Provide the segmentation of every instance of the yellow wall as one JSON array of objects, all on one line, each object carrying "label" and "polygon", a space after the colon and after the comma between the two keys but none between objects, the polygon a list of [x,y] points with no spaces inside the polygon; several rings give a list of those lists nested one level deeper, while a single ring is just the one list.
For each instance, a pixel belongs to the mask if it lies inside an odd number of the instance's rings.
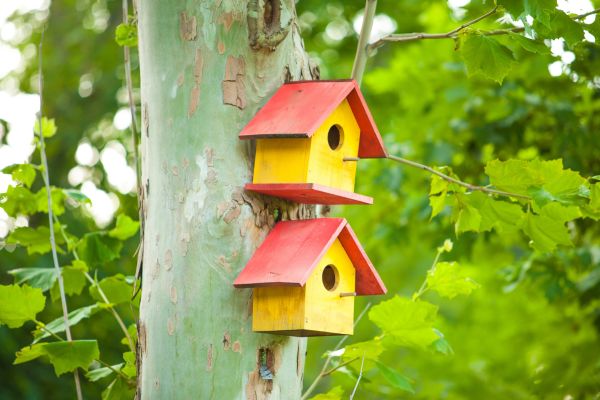
[{"label": "yellow wall", "polygon": [[[320,184],[352,192],[354,188],[356,169],[356,162],[344,162],[343,157],[356,157],[358,153],[360,130],[348,103],[345,99],[336,110],[332,113],[315,133],[311,139],[310,157],[307,182]],[[341,126],[343,131],[343,140],[339,149],[333,151],[328,145],[328,134],[330,127],[335,124]]]},{"label": "yellow wall", "polygon": [[305,287],[277,286],[272,287],[259,287],[253,289],[253,330],[261,332],[268,331],[280,331],[302,329],[303,325],[304,311]]},{"label": "yellow wall", "polygon": [[[353,334],[354,307],[355,297],[340,297],[341,292],[355,292],[355,270],[341,243],[337,239],[318,264],[305,285],[306,291],[304,329],[315,331],[343,334]],[[333,264],[339,272],[339,282],[334,291],[327,291],[322,282],[322,275],[324,268],[329,264]]]},{"label": "yellow wall", "polygon": [[254,169],[253,183],[306,183],[311,139],[307,138],[285,138],[283,139],[261,139],[257,140],[257,145]]},{"label": "yellow wall", "polygon": [[[353,334],[354,297],[340,297],[340,292],[355,292],[355,269],[338,239],[334,243],[315,268],[304,287],[267,287],[255,288],[253,294],[253,330],[263,332],[276,332],[299,335],[338,334]],[[329,291],[323,286],[322,279],[323,268],[332,263],[338,270],[339,282],[335,290]]]},{"label": "yellow wall", "polygon": [[[345,99],[326,120],[310,139],[258,139],[255,161],[253,183],[315,183],[337,188],[348,191],[353,191],[356,171],[356,162],[344,162],[342,157],[356,157],[358,153],[360,130],[348,103]],[[341,126],[343,131],[343,138],[342,145],[336,150],[332,150],[328,144],[328,132],[330,127],[335,124]]]}]

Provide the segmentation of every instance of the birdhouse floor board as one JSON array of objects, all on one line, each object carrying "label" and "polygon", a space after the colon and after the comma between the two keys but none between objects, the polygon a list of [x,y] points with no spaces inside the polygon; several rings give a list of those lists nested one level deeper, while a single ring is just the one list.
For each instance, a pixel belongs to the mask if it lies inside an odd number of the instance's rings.
[{"label": "birdhouse floor board", "polygon": [[329,336],[344,335],[352,335],[354,332],[326,332],[311,330],[302,329],[300,330],[292,330],[270,331],[253,331],[260,333],[265,333],[281,335],[289,336],[302,337]]},{"label": "birdhouse floor board", "polygon": [[309,183],[292,183],[270,184],[259,184],[249,183],[245,185],[245,189],[251,191],[293,201],[304,204],[321,204],[330,205],[353,204],[369,205],[373,203],[373,198],[366,196],[333,188],[327,186]]}]

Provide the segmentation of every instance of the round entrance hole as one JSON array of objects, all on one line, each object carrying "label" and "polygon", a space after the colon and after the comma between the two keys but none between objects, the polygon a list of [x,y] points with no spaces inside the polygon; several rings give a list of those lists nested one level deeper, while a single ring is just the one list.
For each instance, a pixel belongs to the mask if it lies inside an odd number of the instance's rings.
[{"label": "round entrance hole", "polygon": [[324,269],[322,275],[322,281],[325,288],[329,291],[334,291],[338,284],[339,275],[337,270],[335,266],[329,263]]},{"label": "round entrance hole", "polygon": [[329,146],[332,150],[336,150],[340,148],[343,142],[343,132],[342,127],[336,124],[331,126],[328,132],[328,142]]}]

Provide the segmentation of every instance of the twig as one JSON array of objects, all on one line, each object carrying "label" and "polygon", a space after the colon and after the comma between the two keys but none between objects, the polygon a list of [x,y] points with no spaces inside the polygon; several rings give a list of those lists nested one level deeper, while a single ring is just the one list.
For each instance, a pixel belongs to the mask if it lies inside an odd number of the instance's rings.
[{"label": "twig", "polygon": [[[314,390],[321,379],[333,371],[327,371],[327,367],[328,367],[333,357],[332,353],[340,349],[344,342],[348,339],[349,335],[344,335],[340,340],[335,347],[330,353],[325,361],[321,370],[317,376],[310,385],[302,396],[300,400],[305,400]],[[354,323],[354,327],[358,326],[357,325],[372,305],[371,303],[368,303],[361,313],[359,315]],[[339,366],[333,369],[336,370]]]},{"label": "twig", "polygon": [[360,85],[368,57],[368,43],[371,32],[377,4],[377,0],[366,0],[363,20],[356,51],[351,77]]},{"label": "twig", "polygon": [[[471,25],[489,16],[492,11],[496,12],[496,8],[473,20],[468,22],[453,30],[445,33],[415,33],[393,34],[388,35],[368,46],[369,55],[374,50],[382,46],[387,42],[405,42],[426,39],[455,39],[462,30]],[[478,34],[486,36],[492,36],[523,32],[525,27],[515,27],[513,28],[501,29],[485,31],[479,31]],[[600,13],[600,8],[586,13],[573,16],[572,19],[577,20],[582,19],[588,16]]]},{"label": "twig", "polygon": [[[139,161],[139,148],[138,137],[135,102],[133,96],[133,89],[131,75],[130,50],[128,46],[123,46],[124,56],[125,77],[128,95],[128,100],[131,116],[131,131],[133,142],[133,151],[138,189],[141,185],[141,173]],[[122,2],[123,22],[124,24],[128,24],[128,0],[123,0]],[[139,200],[139,188],[138,190],[138,202]]]},{"label": "twig", "polygon": [[[413,302],[414,301],[416,300],[425,293],[428,289],[427,274],[426,277],[419,289],[412,297]],[[437,264],[442,253],[444,252],[443,247],[438,247],[437,252],[431,267],[430,268],[431,271],[434,271]]]},{"label": "twig", "polygon": [[334,367],[327,371],[322,374],[323,376],[324,377],[329,375],[339,369],[359,359],[359,357],[356,357],[352,359],[344,362],[343,362],[335,367]]},{"label": "twig", "polygon": [[[143,206],[142,179],[141,166],[139,158],[139,149],[138,132],[136,122],[136,115],[135,102],[133,96],[133,88],[131,76],[130,49],[128,46],[123,46],[124,54],[124,62],[126,83],[128,94],[128,99],[131,116],[131,130],[133,141],[133,151],[137,185],[138,219],[140,223],[140,241],[138,249],[138,255],[134,279],[132,300],[137,294],[137,284],[138,278],[141,272],[141,266],[143,254],[143,236],[145,223],[144,219]],[[122,0],[123,23],[128,24],[128,0]]]},{"label": "twig", "polygon": [[358,378],[350,397],[350,400],[353,400],[355,394],[359,384],[362,377],[363,370],[364,364],[364,359],[365,357],[363,352],[363,355],[361,363],[361,367],[360,369]]},{"label": "twig", "polygon": [[424,33],[391,34],[382,38],[367,47],[370,52],[380,47],[387,42],[397,42],[410,41],[424,39],[444,39],[456,37],[461,31],[494,14],[497,13],[498,5],[484,14],[472,20],[467,22],[452,30],[445,33],[433,33],[435,34]]},{"label": "twig", "polygon": [[388,159],[407,165],[427,171],[447,181],[466,188],[472,191],[478,191],[501,196],[518,198],[530,200],[530,196],[514,193],[493,189],[464,182],[442,173],[426,165],[422,164],[400,157],[392,155],[388,155]]},{"label": "twig", "polygon": [[[447,181],[466,188],[471,191],[479,191],[499,196],[519,198],[527,200],[531,200],[531,197],[526,195],[493,189],[487,187],[475,185],[464,182],[438,171],[431,167],[423,164],[400,157],[392,155],[388,155],[387,158],[396,162],[426,171],[439,177]],[[358,157],[345,157],[343,161],[357,161],[361,159]]]},{"label": "twig", "polygon": [[125,336],[128,342],[129,347],[132,352],[135,352],[135,347],[132,339],[122,319],[111,303],[102,289],[99,284],[96,284],[96,281],[90,276],[88,272],[85,272],[85,277],[92,285],[96,286],[101,297],[105,304],[110,305],[109,309],[110,309],[115,319],[119,325]]},{"label": "twig", "polygon": [[[48,163],[45,151],[45,146],[42,123],[43,105],[43,62],[42,49],[44,34],[44,28],[42,28],[41,36],[38,51],[39,55],[38,74],[39,93],[40,105],[38,116],[38,129],[40,148],[40,156],[43,168],[42,174],[47,196],[48,218],[49,222],[50,240],[53,262],[57,275],[60,296],[67,341],[71,342],[72,338],[69,323],[67,302],[66,298],[62,273],[58,260],[55,236],[51,192]],[[83,400],[78,369],[74,369],[74,376],[77,398],[79,400]]]},{"label": "twig", "polygon": [[[117,311],[111,303],[104,292],[100,285],[96,285],[95,280],[91,277],[87,271],[84,274],[86,278],[91,284],[96,286],[99,294],[105,304],[110,305],[109,309],[113,315],[127,339],[129,346],[130,350],[135,352],[135,347],[132,339],[130,335],[124,322]],[[54,216],[55,221],[59,227],[59,230],[63,238],[67,244],[67,247],[72,248],[71,252],[73,256],[76,260],[80,259],[76,250],[71,244],[69,237],[67,236],[62,224],[59,223],[58,217]]]},{"label": "twig", "polygon": [[580,14],[572,18],[577,20],[579,19],[582,19],[588,16],[595,14],[600,13],[600,7],[589,12],[582,14]]}]

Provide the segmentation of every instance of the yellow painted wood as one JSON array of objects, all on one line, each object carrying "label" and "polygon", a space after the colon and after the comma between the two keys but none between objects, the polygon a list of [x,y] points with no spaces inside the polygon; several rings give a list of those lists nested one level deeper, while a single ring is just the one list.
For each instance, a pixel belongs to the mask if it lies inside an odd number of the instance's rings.
[{"label": "yellow painted wood", "polygon": [[[340,293],[355,292],[355,270],[341,243],[336,240],[314,269],[305,286],[306,294],[305,306],[304,329],[339,334],[353,334],[354,307],[354,297],[340,297]],[[331,292],[325,288],[322,281],[322,274],[325,267],[330,264],[334,265],[338,273],[338,284]]]},{"label": "yellow painted wood", "polygon": [[[355,270],[341,243],[337,239],[319,262],[313,271],[304,287],[298,287],[280,286],[255,288],[253,294],[253,330],[261,332],[276,332],[304,336],[309,336],[335,334],[353,334],[354,297],[339,297],[342,292],[355,292]],[[338,274],[338,284],[331,292],[324,287],[322,279],[323,270],[330,264],[335,266]]]},{"label": "yellow painted wood", "polygon": [[[343,157],[356,157],[358,153],[360,134],[360,129],[348,102],[344,100],[326,120],[311,138],[310,158],[308,167],[307,182],[320,184],[352,192],[354,188],[357,162],[344,162]],[[330,127],[336,124],[342,128],[342,143],[338,149],[332,150],[328,143],[328,134]]]},{"label": "yellow painted wood", "polygon": [[261,139],[257,140],[257,144],[254,171],[253,183],[306,183],[310,150],[310,138],[284,138],[282,139]]},{"label": "yellow painted wood", "polygon": [[[360,130],[348,103],[345,99],[317,130],[311,138],[297,138],[261,139],[257,140],[257,144],[254,171],[253,183],[316,183],[352,192],[354,188],[356,169],[356,162],[344,162],[343,157],[356,157],[358,153]],[[328,143],[328,134],[330,127],[335,124],[339,125],[342,130],[342,143],[338,149],[332,150]]]},{"label": "yellow painted wood", "polygon": [[305,294],[305,287],[277,286],[272,287],[259,287],[253,289],[253,330],[262,332],[269,331],[281,331],[303,329]]}]

